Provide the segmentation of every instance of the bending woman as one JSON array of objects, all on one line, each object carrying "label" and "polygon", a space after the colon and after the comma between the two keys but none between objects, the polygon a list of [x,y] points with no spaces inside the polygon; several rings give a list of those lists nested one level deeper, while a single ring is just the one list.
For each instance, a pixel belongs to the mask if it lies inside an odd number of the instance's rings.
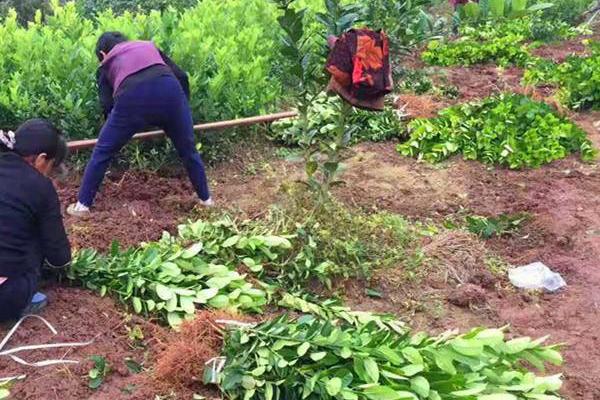
[{"label": "bending woman", "polygon": [[100,101],[107,120],[101,132],[90,161],[87,165],[77,203],[69,206],[67,212],[74,216],[81,216],[88,213],[111,160],[114,156],[131,138],[135,133],[149,126],[156,126],[164,130],[173,143],[188,173],[201,205],[208,206],[212,204],[203,162],[195,147],[192,115],[188,101],[189,95],[189,85],[187,75],[151,42],[145,41],[128,41],[124,35],[118,32],[107,32],[100,37],[97,44],[96,53],[101,65],[98,71],[98,84]]},{"label": "bending woman", "polygon": [[65,142],[55,127],[45,120],[36,119],[24,123],[15,133],[0,131],[0,321],[15,319],[24,313],[30,313],[38,310],[48,302],[42,293],[36,293],[42,266],[47,266],[54,269],[67,267],[71,260],[71,250],[64,228],[58,196],[51,180],[47,177],[53,167],[59,166],[65,158],[67,150]]}]

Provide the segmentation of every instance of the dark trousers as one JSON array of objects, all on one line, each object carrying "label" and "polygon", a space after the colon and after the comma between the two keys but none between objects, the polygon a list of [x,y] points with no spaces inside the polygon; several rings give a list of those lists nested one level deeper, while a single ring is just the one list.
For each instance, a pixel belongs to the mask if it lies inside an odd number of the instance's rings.
[{"label": "dark trousers", "polygon": [[111,160],[130,139],[136,133],[149,126],[156,126],[164,130],[174,145],[187,171],[193,186],[200,200],[207,200],[210,196],[206,175],[202,159],[195,147],[192,114],[186,97],[177,79],[173,76],[165,75],[142,82],[128,89],[117,97],[114,107],[107,120],[101,132],[91,158],[86,168],[78,199],[80,203],[86,206],[91,206]]},{"label": "dark trousers", "polygon": [[23,275],[18,277],[10,278],[0,286],[0,322],[3,322],[18,319],[21,315],[22,311],[29,305],[34,294],[37,289],[37,276],[33,275]]}]

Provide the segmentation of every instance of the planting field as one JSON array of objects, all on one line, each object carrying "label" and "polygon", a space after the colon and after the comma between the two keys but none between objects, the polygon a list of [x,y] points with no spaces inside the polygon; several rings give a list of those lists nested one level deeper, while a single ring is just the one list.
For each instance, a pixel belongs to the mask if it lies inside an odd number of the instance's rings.
[{"label": "planting field", "polygon": [[[183,168],[160,143],[147,152],[136,146],[123,153],[128,165],[114,163],[89,217],[64,217],[76,259],[67,277],[43,283],[51,304],[39,314],[59,331],[55,336],[39,320],[27,319],[4,349],[31,344],[93,341],[83,347],[36,350],[18,353],[25,360],[66,359],[80,362],[31,368],[0,355],[0,378],[17,377],[4,387],[0,379],[0,399],[351,399],[424,399],[509,400],[600,399],[600,161],[600,28],[592,23],[583,27],[566,17],[546,26],[532,16],[556,17],[558,11],[576,7],[566,0],[505,20],[490,0],[490,10],[474,10],[474,2],[458,6],[455,13],[462,17],[456,32],[436,27],[438,15],[452,16],[446,5],[425,2],[405,15],[394,1],[358,1],[368,10],[362,18],[341,17],[360,12],[345,2],[298,2],[309,11],[304,15],[253,0],[245,13],[241,2],[205,2],[191,9],[136,16],[138,25],[179,27],[187,33],[177,36],[172,29],[137,33],[132,15],[100,14],[99,26],[127,30],[131,36],[156,36],[191,73],[194,115],[202,119],[234,117],[294,105],[301,117],[257,129],[202,133],[202,149],[211,162],[207,172],[217,208],[200,209]],[[323,90],[323,77],[311,77],[306,65],[320,65],[318,35],[294,43],[293,18],[304,20],[304,34],[318,31],[330,21],[381,23],[390,34],[395,85],[383,113],[346,112],[339,99],[304,94]],[[64,99],[56,72],[47,69],[46,82],[26,82],[25,60],[2,58],[14,45],[0,38],[0,82],[16,88],[0,92],[0,129],[38,113],[56,121],[75,139],[98,127],[89,87],[81,79],[93,72],[88,56],[78,52],[69,63],[83,63],[71,88],[82,101],[53,106],[52,99]],[[554,293],[516,289],[508,279],[507,269],[539,261],[561,274],[568,285]],[[0,29],[35,44],[35,36],[67,40],[69,51],[76,46],[55,24],[78,25],[75,9],[55,5],[56,18],[24,28],[9,16]],[[54,179],[63,207],[76,201],[85,154],[71,155],[68,173]],[[426,10],[430,29],[418,39],[386,19],[385,13],[414,22]],[[226,358],[217,384],[206,382],[207,373],[220,355]],[[85,19],[82,46],[88,49],[100,28]],[[225,32],[220,44],[217,25],[209,27],[211,5]],[[194,37],[205,37],[218,51],[206,44],[195,54]],[[284,58],[294,52],[312,54],[313,58]],[[234,20],[244,19],[243,34],[237,35]],[[24,95],[11,113],[10,105],[17,93]],[[0,325],[0,339],[12,328]],[[35,99],[45,85],[52,89]],[[533,341],[549,334],[546,343]]]}]

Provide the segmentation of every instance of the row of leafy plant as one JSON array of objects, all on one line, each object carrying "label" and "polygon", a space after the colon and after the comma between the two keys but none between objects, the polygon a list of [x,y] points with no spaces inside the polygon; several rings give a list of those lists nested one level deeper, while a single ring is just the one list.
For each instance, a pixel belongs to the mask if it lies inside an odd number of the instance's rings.
[{"label": "row of leafy plant", "polygon": [[422,54],[423,60],[429,64],[442,66],[465,65],[463,66],[492,62],[502,66],[511,65],[524,66],[532,57],[529,50],[533,45],[527,42],[533,40],[564,39],[576,35],[577,31],[563,22],[544,21],[542,26],[538,25],[537,19],[526,17],[501,22],[495,21],[489,21],[473,26],[469,25],[461,26],[458,39],[453,39],[432,40]]},{"label": "row of leafy plant", "polygon": [[180,14],[173,10],[135,14],[128,13],[118,16],[109,11],[102,12],[94,19],[82,18],[74,3],[58,4],[58,0],[52,0],[53,13],[43,21],[39,12],[34,22],[23,28],[17,21],[17,15],[12,11],[0,24],[0,125],[6,129],[29,117],[46,117],[57,123],[70,139],[94,136],[101,122],[95,85],[95,70],[99,66],[94,51],[97,38],[103,31],[120,30],[132,38],[152,39],[189,73],[192,92],[192,107],[196,120],[208,120],[255,114],[272,107],[281,93],[281,85],[273,67],[277,65],[276,37],[278,33],[275,7],[265,0],[227,1],[206,0]]},{"label": "row of leafy plant", "polygon": [[[158,10],[162,11],[171,8],[181,10],[195,6],[199,0],[74,0],[81,15],[86,17],[90,17],[109,9],[118,14],[121,14],[127,11],[134,12],[148,12],[152,10]],[[11,8],[17,12],[19,22],[24,25],[33,20],[37,11],[40,10],[43,17],[51,14],[51,0],[0,0],[0,17],[6,16]]]},{"label": "row of leafy plant", "polygon": [[[339,112],[341,107],[341,99],[336,96],[329,96],[325,93],[321,93],[313,100],[308,109],[308,126],[303,130],[301,126],[301,120],[297,119],[284,120],[276,122],[271,125],[271,136],[276,140],[286,145],[297,146],[311,146],[317,141],[326,138],[330,140],[335,139]],[[401,121],[401,116],[390,106],[382,112],[373,112],[356,109],[351,110],[347,124],[356,127],[349,139],[349,145],[364,141],[383,141],[400,137],[405,130]]]},{"label": "row of leafy plant", "polygon": [[[230,1],[203,0],[195,6],[178,11],[173,8],[135,13],[116,14],[109,10],[94,12],[94,17],[84,17],[76,4],[72,2],[61,4],[60,0],[50,0],[50,11],[36,13],[34,20],[24,26],[12,10],[0,23],[0,126],[13,129],[19,122],[32,117],[46,117],[58,124],[70,139],[92,136],[99,128],[101,121],[95,86],[95,71],[98,65],[94,50],[97,38],[103,31],[120,30],[133,39],[152,39],[190,74],[192,107],[196,121],[224,119],[256,114],[275,108],[286,93],[302,90],[295,83],[294,64],[290,64],[284,44],[279,39],[285,33],[277,20],[281,16],[276,3],[268,0]],[[323,89],[325,85],[323,68],[326,51],[325,35],[333,27],[339,33],[355,24],[365,24],[374,28],[384,28],[391,33],[392,44],[398,49],[406,49],[431,36],[441,25],[423,10],[429,2],[396,1],[389,10],[384,8],[392,3],[382,0],[365,0],[353,5],[341,5],[339,1],[309,0],[289,9],[304,8],[296,16],[303,21],[304,28],[292,33],[309,49],[312,56],[304,60],[315,74],[313,84]]]},{"label": "row of leafy plant", "polygon": [[[545,338],[534,340],[526,336],[508,340],[504,330],[476,328],[464,334],[453,331],[434,336],[423,333],[414,334],[402,323],[392,318],[364,312],[355,314],[343,309],[340,314],[335,313],[326,316],[304,315],[293,319],[285,315],[258,325],[236,329],[227,336],[223,352],[226,362],[218,381],[221,390],[231,399],[275,399],[416,400],[467,399],[490,400],[513,400],[522,399],[559,400],[558,391],[562,384],[561,375],[540,376],[524,368],[525,362],[543,372],[546,363],[561,365],[562,358],[556,345],[544,346]],[[207,370],[207,377],[212,378],[211,370]]]},{"label": "row of leafy plant", "polygon": [[557,96],[561,103],[575,110],[582,110],[600,107],[600,93],[598,89],[600,84],[600,43],[592,42],[587,42],[589,55],[585,56],[569,56],[563,63],[555,63],[549,60],[539,60],[531,65],[524,75],[524,83],[533,85],[546,84],[558,86]]},{"label": "row of leafy plant", "polygon": [[411,136],[408,141],[398,146],[398,151],[405,156],[411,156],[431,162],[438,162],[460,153],[465,159],[481,161],[488,164],[506,165],[510,168],[537,167],[554,160],[566,157],[569,153],[578,152],[585,161],[593,160],[596,152],[583,130],[565,118],[560,116],[548,105],[517,94],[502,94],[476,102],[454,106],[441,111],[438,117],[431,119],[417,119],[410,123]]}]

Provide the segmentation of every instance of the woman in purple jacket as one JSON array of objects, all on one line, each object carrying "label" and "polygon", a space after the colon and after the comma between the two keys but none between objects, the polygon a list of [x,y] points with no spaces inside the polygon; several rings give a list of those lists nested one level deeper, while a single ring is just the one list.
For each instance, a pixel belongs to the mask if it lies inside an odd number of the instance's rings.
[{"label": "woman in purple jacket", "polygon": [[150,41],[128,41],[124,35],[118,32],[107,32],[100,37],[97,44],[96,53],[101,64],[97,74],[100,101],[107,120],[101,132],[91,158],[86,168],[77,203],[69,206],[67,212],[74,216],[81,216],[88,213],[111,160],[114,156],[131,138],[134,134],[149,126],[156,126],[164,130],[173,143],[188,173],[190,179],[199,198],[199,204],[210,207],[213,203],[209,190],[203,162],[195,147],[192,116],[189,104],[189,85],[187,75]]}]

